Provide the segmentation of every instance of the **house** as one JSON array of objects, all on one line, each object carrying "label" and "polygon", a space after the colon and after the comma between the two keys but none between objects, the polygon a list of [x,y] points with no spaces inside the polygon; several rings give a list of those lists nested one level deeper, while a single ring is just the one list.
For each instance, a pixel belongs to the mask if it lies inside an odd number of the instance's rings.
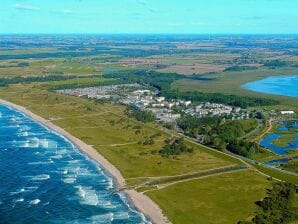
[{"label": "house", "polygon": [[292,115],[296,113],[293,111],[280,111],[281,115]]},{"label": "house", "polygon": [[159,104],[160,103],[164,101],[165,99],[165,97],[157,97],[156,100]]}]

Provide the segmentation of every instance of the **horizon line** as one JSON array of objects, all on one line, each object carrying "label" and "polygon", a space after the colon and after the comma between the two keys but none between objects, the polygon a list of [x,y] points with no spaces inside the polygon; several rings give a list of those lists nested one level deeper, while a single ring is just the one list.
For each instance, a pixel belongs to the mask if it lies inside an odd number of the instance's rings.
[{"label": "horizon line", "polygon": [[126,32],[120,33],[79,33],[81,32],[75,33],[1,33],[0,31],[0,35],[2,36],[7,35],[261,35],[265,36],[274,35],[298,35],[298,33],[157,33],[159,32],[155,33],[124,33]]}]

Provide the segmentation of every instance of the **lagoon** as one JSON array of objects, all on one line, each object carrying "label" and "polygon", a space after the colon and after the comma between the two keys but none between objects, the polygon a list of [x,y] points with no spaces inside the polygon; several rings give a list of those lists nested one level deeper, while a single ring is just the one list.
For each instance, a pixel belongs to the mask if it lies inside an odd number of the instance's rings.
[{"label": "lagoon", "polygon": [[293,75],[295,76],[279,76],[269,77],[264,79],[251,82],[245,84],[241,87],[243,88],[257,92],[270,94],[287,96],[294,97],[298,97],[298,75]]}]

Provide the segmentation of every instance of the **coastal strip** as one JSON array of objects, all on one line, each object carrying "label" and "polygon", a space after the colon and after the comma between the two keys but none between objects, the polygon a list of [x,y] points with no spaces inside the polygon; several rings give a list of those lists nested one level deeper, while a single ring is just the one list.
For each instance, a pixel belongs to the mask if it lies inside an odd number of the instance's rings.
[{"label": "coastal strip", "polygon": [[[125,187],[125,180],[120,171],[103,156],[95,149],[69,133],[62,128],[57,126],[49,121],[35,114],[29,110],[24,107],[10,102],[2,99],[0,99],[0,104],[3,104],[13,108],[18,111],[22,112],[36,121],[42,124],[56,132],[62,135],[76,145],[77,145],[80,150],[88,155],[92,159],[99,163],[103,168],[107,172],[113,177],[117,184],[120,189]],[[140,193],[133,189],[126,189],[124,191],[128,197],[137,209],[150,219],[150,221],[156,224],[166,224],[170,223],[166,216],[162,212],[158,205],[154,202],[147,196],[142,193]]]}]

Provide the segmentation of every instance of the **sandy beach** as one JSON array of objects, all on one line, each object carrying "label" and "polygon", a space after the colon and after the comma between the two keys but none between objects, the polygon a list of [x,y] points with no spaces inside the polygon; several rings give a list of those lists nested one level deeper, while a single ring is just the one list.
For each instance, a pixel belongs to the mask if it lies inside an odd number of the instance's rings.
[{"label": "sandy beach", "polygon": [[[107,172],[113,177],[119,187],[120,188],[125,186],[125,180],[120,171],[96,150],[79,139],[73,136],[62,128],[55,125],[49,121],[33,113],[29,110],[22,106],[17,105],[13,103],[0,99],[0,103],[11,107],[25,114],[38,122],[39,122],[56,132],[62,135],[78,146],[81,151],[85,153],[91,158],[99,163],[105,170]],[[143,213],[146,217],[150,219],[151,222],[158,224],[163,224],[170,223],[167,218],[163,215],[162,211],[157,204],[152,201],[149,197],[132,189],[124,190],[126,194],[138,210]]]}]

